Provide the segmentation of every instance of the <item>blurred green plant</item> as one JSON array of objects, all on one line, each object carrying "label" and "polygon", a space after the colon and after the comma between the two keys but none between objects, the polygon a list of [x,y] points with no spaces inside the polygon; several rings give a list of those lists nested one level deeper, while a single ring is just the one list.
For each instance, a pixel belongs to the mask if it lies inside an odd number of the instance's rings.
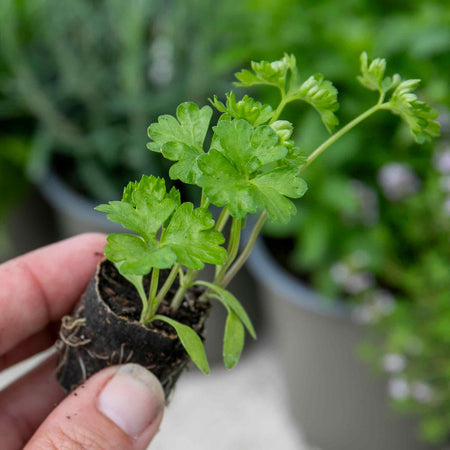
[{"label": "blurred green plant", "polygon": [[163,110],[173,107],[182,99],[204,100],[222,82],[220,77],[229,75],[230,67],[217,68],[213,61],[220,46],[221,30],[227,27],[228,8],[207,0],[189,0],[185,2],[104,0],[100,1],[86,0],[4,0],[0,6],[0,59],[7,69],[0,82],[0,90],[4,96],[0,106],[0,114],[5,117],[32,115],[36,120],[33,143],[27,166],[28,175],[38,180],[56,158],[65,177],[77,188],[94,199],[112,198],[118,195],[124,182],[147,170],[157,174],[166,174],[166,166],[152,154],[141,152],[147,124]]}]

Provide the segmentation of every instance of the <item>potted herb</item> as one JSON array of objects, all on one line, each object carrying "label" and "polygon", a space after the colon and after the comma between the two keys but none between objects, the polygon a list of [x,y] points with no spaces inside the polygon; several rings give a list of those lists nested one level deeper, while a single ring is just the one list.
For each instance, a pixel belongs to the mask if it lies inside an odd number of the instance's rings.
[{"label": "potted herb", "polygon": [[[171,178],[201,188],[201,200],[199,208],[188,202],[181,202],[179,190],[173,188],[167,191],[165,181],[157,177],[144,175],[140,181],[128,184],[120,200],[98,207],[109,219],[136,234],[111,234],[105,249],[105,256],[73,316],[63,319],[59,378],[65,389],[70,389],[104,366],[118,362],[137,361],[154,371],[160,378],[168,394],[189,356],[205,374],[209,370],[201,339],[211,301],[219,300],[228,311],[225,328],[223,354],[226,367],[232,368],[238,360],[243,347],[245,328],[254,338],[254,331],[249,319],[239,302],[226,288],[249,256],[265,221],[287,222],[297,213],[291,198],[300,198],[307,190],[301,174],[333,142],[375,112],[389,111],[402,117],[420,141],[438,134],[435,112],[414,95],[418,80],[402,80],[399,75],[384,77],[385,61],[380,59],[369,62],[364,53],[361,58],[361,81],[364,86],[379,93],[378,102],[336,133],[307,158],[291,140],[294,125],[279,118],[285,106],[292,101],[306,101],[318,111],[325,125],[331,130],[337,125],[337,89],[318,73],[303,81],[299,78],[294,55],[285,55],[280,61],[252,63],[252,71],[244,70],[236,74],[241,86],[263,84],[276,87],[282,96],[276,109],[261,103],[246,95],[239,101],[233,92],[227,94],[225,104],[216,97],[210,102],[221,114],[213,130],[209,145],[205,143],[212,115],[211,107],[198,108],[194,103],[182,103],[177,109],[176,117],[165,115],[149,127],[149,148],[173,162],[169,173]],[[254,212],[259,214],[241,254],[238,249],[244,224]],[[216,267],[213,283],[197,280],[198,272],[206,262]],[[215,222],[208,208],[212,205],[221,209],[219,217]],[[226,240],[222,234],[225,224],[231,220],[231,230]]]}]

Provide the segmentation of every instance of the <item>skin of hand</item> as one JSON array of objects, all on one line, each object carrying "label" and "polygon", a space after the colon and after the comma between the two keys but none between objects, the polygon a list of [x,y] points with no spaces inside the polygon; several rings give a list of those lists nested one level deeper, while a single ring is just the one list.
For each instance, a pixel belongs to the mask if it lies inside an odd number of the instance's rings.
[{"label": "skin of hand", "polygon": [[[156,377],[147,370],[136,364],[109,367],[94,375],[83,385],[67,396],[57,382],[55,374],[56,358],[55,353],[39,366],[0,392],[0,433],[2,450],[24,449],[145,449],[158,431],[164,408],[164,396],[162,388]],[[34,354],[52,346],[55,341],[60,320],[63,315],[69,314],[87,285],[98,263],[103,257],[105,235],[89,233],[77,236],[34,251],[0,265],[0,371]]]}]

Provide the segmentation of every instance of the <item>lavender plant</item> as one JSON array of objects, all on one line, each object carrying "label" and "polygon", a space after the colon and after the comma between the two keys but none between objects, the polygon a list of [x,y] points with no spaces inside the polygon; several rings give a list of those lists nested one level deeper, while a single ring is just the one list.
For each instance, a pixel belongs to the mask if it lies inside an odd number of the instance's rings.
[{"label": "lavender plant", "polygon": [[[277,89],[281,97],[275,108],[247,96],[238,101],[234,92],[227,93],[225,104],[216,97],[209,102],[221,113],[212,131],[211,144],[205,143],[213,112],[210,106],[199,107],[193,103],[183,103],[177,108],[176,116],[164,115],[148,128],[150,150],[173,162],[169,174],[171,179],[197,186],[201,191],[201,204],[196,209],[192,203],[180,201],[180,192],[174,187],[168,193],[163,179],[144,175],[140,181],[127,184],[121,200],[98,206],[97,210],[106,213],[110,219],[136,234],[111,234],[105,249],[105,256],[115,264],[121,274],[134,285],[142,301],[141,324],[158,320],[166,322],[174,328],[187,352],[202,371],[208,374],[209,368],[201,340],[192,329],[168,316],[158,313],[158,307],[177,278],[180,287],[171,301],[171,311],[177,311],[187,290],[196,284],[207,288],[198,301],[219,300],[228,310],[224,339],[224,360],[226,368],[232,368],[239,359],[244,343],[244,329],[256,338],[251,322],[239,302],[226,288],[229,283],[246,261],[266,220],[285,224],[297,213],[293,200],[302,197],[308,189],[301,172],[309,166],[333,143],[376,112],[387,111],[400,116],[407,124],[416,140],[422,142],[438,135],[437,113],[414,94],[419,80],[404,80],[397,74],[392,77],[385,77],[385,62],[382,58],[369,61],[365,52],[361,57],[361,74],[358,80],[367,88],[379,93],[375,104],[334,133],[307,157],[291,138],[294,130],[293,124],[280,118],[288,103],[299,101],[307,103],[317,111],[325,127],[331,132],[338,124],[336,113],[338,105],[336,88],[319,73],[301,81],[297,68],[295,56],[286,54],[280,61],[252,63],[251,70],[244,70],[236,74],[238,86],[266,85]],[[259,214],[248,240],[240,254],[239,249],[244,222],[253,214]],[[199,271],[206,263],[216,265],[213,283],[198,280]],[[220,217],[215,222],[209,209],[210,205],[220,208]],[[170,269],[169,275],[160,287],[159,276],[161,269]],[[151,280],[148,292],[144,290],[143,277],[150,274]],[[222,233],[229,220],[232,228],[226,239]]]}]

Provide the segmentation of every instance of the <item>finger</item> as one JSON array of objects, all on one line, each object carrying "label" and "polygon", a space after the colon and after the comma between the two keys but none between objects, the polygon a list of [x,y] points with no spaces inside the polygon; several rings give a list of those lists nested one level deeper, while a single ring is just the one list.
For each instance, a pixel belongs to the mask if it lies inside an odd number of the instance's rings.
[{"label": "finger", "polygon": [[59,324],[54,323],[43,330],[27,338],[15,347],[0,357],[0,371],[1,371],[15,364],[49,348],[54,344],[56,339],[57,340]]},{"label": "finger", "polygon": [[23,340],[45,328],[49,322],[59,320],[61,316],[69,312],[85,288],[95,269],[96,264],[102,258],[105,241],[105,235],[92,233],[77,236],[37,250],[0,265],[0,309],[2,313],[0,317],[0,355],[15,347]]},{"label": "finger", "polygon": [[108,368],[96,374],[65,399],[46,419],[25,448],[29,450],[47,448],[79,448],[135,450],[146,449],[157,431],[162,418],[164,406],[164,396],[162,388],[156,377],[147,370],[136,364]]},{"label": "finger", "polygon": [[65,396],[64,392],[57,382],[55,374],[56,354],[52,356],[4,390],[0,392],[0,435],[3,449],[22,449],[26,443],[44,419]]}]

